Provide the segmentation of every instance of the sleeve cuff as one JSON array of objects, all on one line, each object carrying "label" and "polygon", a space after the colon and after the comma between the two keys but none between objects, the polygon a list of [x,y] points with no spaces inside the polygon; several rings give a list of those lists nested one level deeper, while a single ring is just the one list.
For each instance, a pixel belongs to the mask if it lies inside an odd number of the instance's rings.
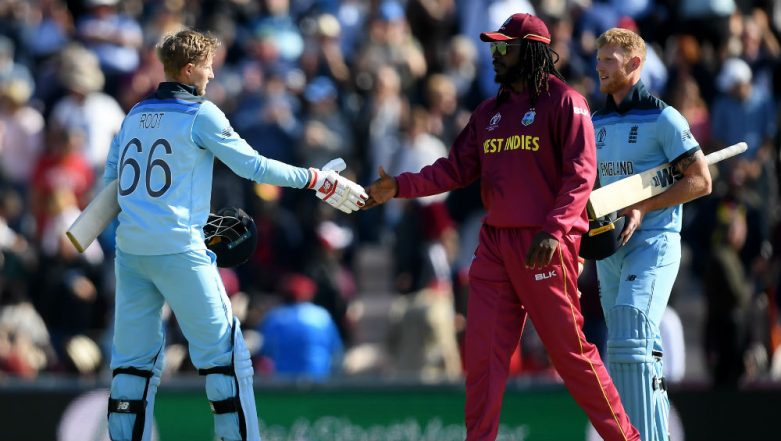
[{"label": "sleeve cuff", "polygon": [[312,189],[314,186],[317,179],[317,173],[313,168],[309,168],[308,170],[309,176],[308,181],[306,187],[308,189]]},{"label": "sleeve cuff", "polygon": [[394,198],[409,198],[410,188],[409,183],[407,179],[406,180],[403,173],[393,178],[396,180],[397,188]]},{"label": "sleeve cuff", "polygon": [[543,228],[543,232],[544,231],[549,234],[559,242],[561,243],[564,233],[558,229]]}]

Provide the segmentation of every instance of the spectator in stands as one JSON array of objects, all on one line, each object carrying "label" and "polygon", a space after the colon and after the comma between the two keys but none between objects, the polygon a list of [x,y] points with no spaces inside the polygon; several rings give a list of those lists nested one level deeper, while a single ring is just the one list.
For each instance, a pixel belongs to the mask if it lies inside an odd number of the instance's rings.
[{"label": "spectator in stands", "polygon": [[76,23],[76,35],[90,51],[94,52],[98,59],[102,70],[106,77],[106,90],[109,94],[116,95],[120,91],[121,79],[135,71],[139,65],[139,53],[143,40],[141,27],[135,19],[119,11],[119,0],[85,0],[86,14],[80,17]]},{"label": "spectator in stands", "polygon": [[708,305],[705,329],[705,343],[706,363],[714,384],[718,387],[736,387],[744,372],[743,360],[749,337],[749,308],[753,293],[746,273],[740,257],[740,252],[745,242],[747,230],[745,208],[738,201],[726,199],[718,206],[717,217],[717,226],[712,236],[713,246],[704,279],[704,290]]},{"label": "spectator in stands", "polygon": [[59,71],[59,79],[67,90],[68,94],[55,103],[52,109],[49,124],[68,131],[80,130],[85,137],[85,148],[82,152],[95,170],[100,171],[104,166],[113,137],[118,132],[125,114],[114,97],[103,92],[105,78],[94,55],[81,46],[71,46],[62,52],[63,62]]},{"label": "spectator in stands", "polygon": [[12,78],[5,81],[0,81],[0,177],[26,198],[29,184],[34,167],[43,149],[45,122],[43,117],[37,109],[31,106],[29,101],[33,91],[30,84],[21,78]]},{"label": "spectator in stands", "polygon": [[408,296],[397,297],[391,307],[390,314],[390,327],[388,335],[388,348],[392,362],[392,371],[394,375],[403,378],[415,378],[426,382],[458,379],[461,373],[461,359],[456,337],[456,323],[452,292],[449,286],[435,286],[418,291]]},{"label": "spectator in stands", "polygon": [[343,157],[348,163],[352,163],[353,149],[353,137],[348,122],[340,110],[338,100],[338,91],[335,84],[329,77],[320,76],[313,79],[307,86],[304,92],[304,97],[306,105],[303,117],[303,136],[300,141],[297,151],[300,163],[305,166],[316,167],[321,167],[331,159],[335,157]]},{"label": "spectator in stands", "polygon": [[312,303],[317,288],[315,283],[308,277],[294,274],[284,278],[281,284],[281,291],[286,303],[270,310],[257,329],[262,337],[262,344],[258,355],[269,359],[273,366],[273,375],[283,378],[293,378],[323,381],[337,372],[343,350],[343,346],[335,325],[328,312],[323,308]]}]

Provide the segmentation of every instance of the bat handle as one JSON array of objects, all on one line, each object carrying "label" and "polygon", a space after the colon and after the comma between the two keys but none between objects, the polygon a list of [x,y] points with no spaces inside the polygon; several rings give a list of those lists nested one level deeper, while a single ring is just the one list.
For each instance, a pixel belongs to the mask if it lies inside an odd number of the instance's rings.
[{"label": "bat handle", "polygon": [[740,142],[733,145],[711,153],[706,156],[706,160],[709,165],[711,165],[726,159],[744,152],[747,150],[747,143],[743,142]]},{"label": "bat handle", "polygon": [[340,157],[333,159],[323,166],[322,170],[332,170],[338,173],[346,169],[346,164],[344,160]]}]

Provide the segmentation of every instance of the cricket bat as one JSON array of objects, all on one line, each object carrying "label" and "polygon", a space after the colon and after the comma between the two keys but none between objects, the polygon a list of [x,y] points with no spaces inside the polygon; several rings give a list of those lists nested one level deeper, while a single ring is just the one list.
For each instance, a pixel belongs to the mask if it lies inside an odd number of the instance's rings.
[{"label": "cricket bat", "polygon": [[[677,172],[669,162],[650,169],[624,178],[599,188],[592,191],[587,206],[588,217],[593,220],[664,192],[677,180]],[[747,145],[744,141],[705,155],[708,165],[713,164],[746,151]]]},{"label": "cricket bat", "polygon": [[83,253],[88,246],[99,236],[112,220],[116,217],[120,210],[117,199],[117,179],[107,184],[88,205],[70,227],[67,231],[66,235],[78,251]]}]

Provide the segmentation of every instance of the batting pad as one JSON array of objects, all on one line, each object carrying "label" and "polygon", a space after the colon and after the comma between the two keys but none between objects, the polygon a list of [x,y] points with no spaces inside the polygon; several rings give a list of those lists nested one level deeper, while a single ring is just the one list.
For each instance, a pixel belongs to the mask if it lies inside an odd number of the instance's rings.
[{"label": "batting pad", "polygon": [[[234,317],[233,328],[233,365],[231,374],[219,373],[209,373],[206,377],[206,393],[214,412],[215,434],[224,441],[260,441],[260,434],[253,387],[253,377],[254,371],[249,351],[246,346],[241,332],[239,320]],[[219,403],[224,403],[225,408],[221,410],[217,408]]]},{"label": "batting pad", "polygon": [[661,351],[654,353],[654,338],[656,333],[644,314],[636,308],[621,305],[613,307],[608,313],[610,326],[608,330],[607,353],[607,367],[620,395],[622,402],[631,422],[635,425],[644,441],[667,441],[669,402],[663,381],[661,355]]},{"label": "batting pad", "polygon": [[[152,432],[155,396],[160,382],[164,360],[162,347],[155,360],[150,360],[151,367],[138,368],[133,371],[137,373],[116,373],[112,379],[108,418],[108,430],[112,441],[150,441]],[[111,399],[119,401],[112,407]]]}]

